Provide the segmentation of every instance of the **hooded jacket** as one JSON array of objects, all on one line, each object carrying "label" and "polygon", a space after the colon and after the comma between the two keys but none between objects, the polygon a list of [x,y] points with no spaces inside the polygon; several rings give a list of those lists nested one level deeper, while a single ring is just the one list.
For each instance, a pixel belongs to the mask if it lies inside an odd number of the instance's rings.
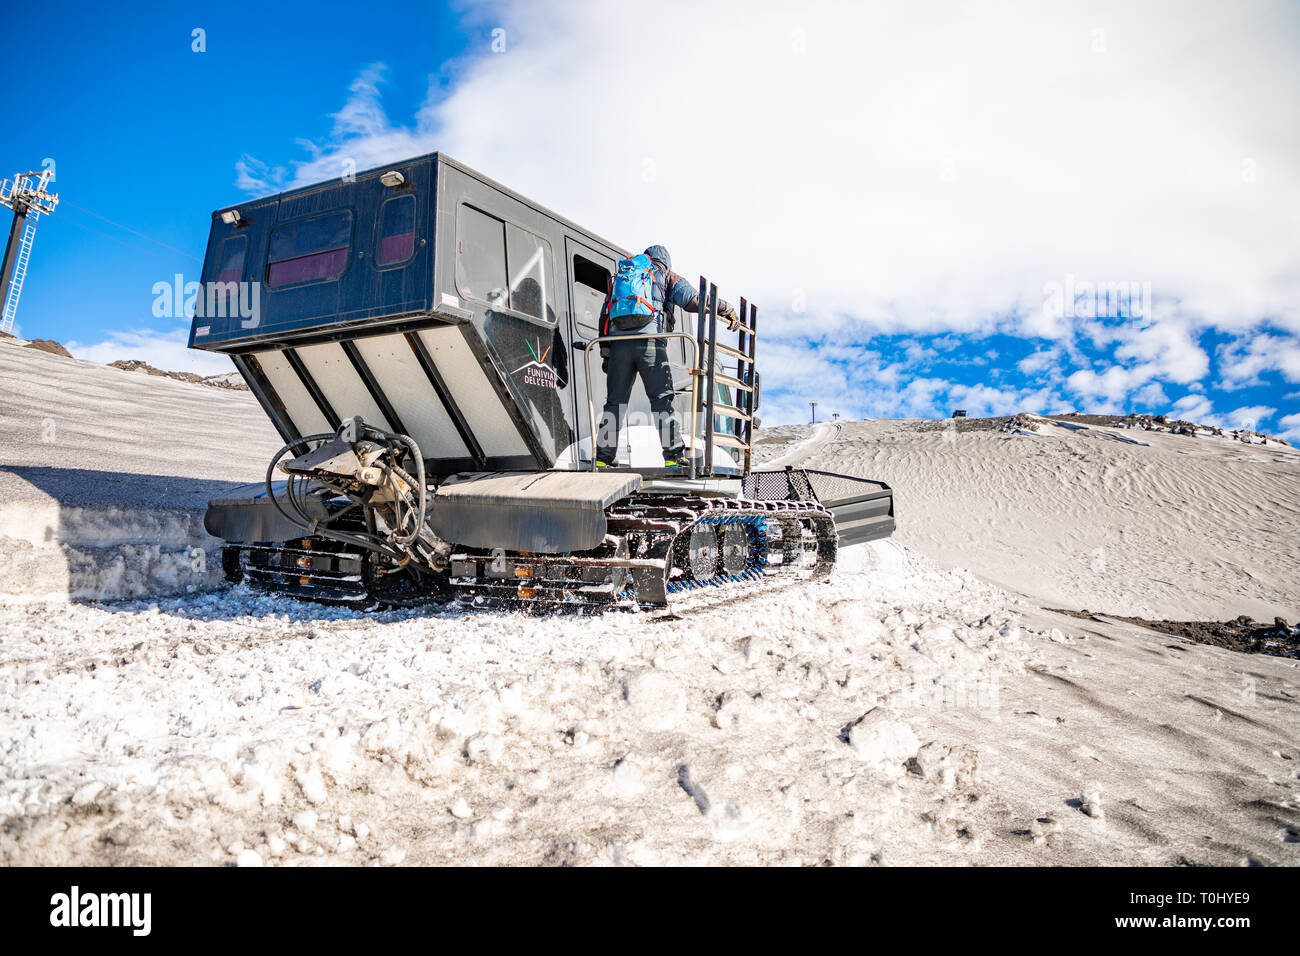
[{"label": "hooded jacket", "polygon": [[602,308],[600,318],[600,335],[605,336],[636,335],[653,333],[673,332],[675,323],[672,307],[676,306],[687,312],[698,313],[698,291],[688,280],[671,270],[671,259],[666,248],[660,245],[652,245],[644,251],[651,258],[654,274],[652,294],[652,303],[656,311],[655,315],[644,327],[625,330],[618,329],[609,319],[610,299],[608,293]]}]

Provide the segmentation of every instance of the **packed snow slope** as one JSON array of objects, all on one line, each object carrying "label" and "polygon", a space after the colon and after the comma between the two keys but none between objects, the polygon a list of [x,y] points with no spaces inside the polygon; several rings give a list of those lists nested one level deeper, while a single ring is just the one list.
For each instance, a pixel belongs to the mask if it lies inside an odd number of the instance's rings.
[{"label": "packed snow slope", "polygon": [[267,460],[281,442],[251,394],[147,375],[28,348],[0,338],[0,594],[3,599],[96,599],[194,591],[219,583],[219,563],[211,560],[218,543],[204,532],[201,519],[208,500],[233,486],[262,478]]},{"label": "packed snow slope", "polygon": [[970,423],[900,420],[841,422],[764,430],[757,468],[789,464],[885,480],[894,489],[898,527],[895,539],[947,566],[967,568],[987,580],[1038,599],[1043,605],[1156,619],[1221,620],[1245,614],[1260,620],[1300,618],[1300,450],[1276,444],[1250,445],[1224,437],[1193,436],[1105,427],[1066,427],[1039,418],[1037,432],[1004,432]]},{"label": "packed snow slope", "polygon": [[[265,474],[266,462],[281,442],[251,392],[212,388],[23,348],[0,340],[0,468],[5,502],[20,494],[33,503],[53,493],[73,503],[206,505],[206,483],[231,484],[258,480]],[[60,468],[84,473],[81,481],[72,476],[47,492],[34,482],[14,480],[23,471]]]}]

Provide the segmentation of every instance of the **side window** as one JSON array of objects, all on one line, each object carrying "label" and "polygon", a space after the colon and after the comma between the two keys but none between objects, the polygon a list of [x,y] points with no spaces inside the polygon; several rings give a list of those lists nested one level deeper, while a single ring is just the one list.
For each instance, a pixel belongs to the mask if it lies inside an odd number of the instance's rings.
[{"label": "side window", "polygon": [[609,286],[611,274],[609,268],[578,255],[573,256],[574,303],[575,321],[584,338],[595,338],[599,333],[599,318]]},{"label": "side window", "polygon": [[552,324],[555,320],[553,290],[551,286],[550,246],[545,240],[500,219],[463,204],[459,208],[456,267],[457,285],[463,295],[483,302],[496,309],[509,309]]},{"label": "side window", "polygon": [[410,194],[387,199],[381,209],[375,265],[382,267],[405,262],[411,258],[415,249],[416,196]]},{"label": "side window", "polygon": [[221,283],[238,282],[243,280],[249,239],[244,235],[227,238],[221,245],[215,281]]},{"label": "side window", "polygon": [[511,225],[507,225],[507,257],[510,273],[510,304],[513,309],[544,321],[551,321],[555,316],[547,314],[547,306],[552,297],[548,288],[549,258],[547,247],[544,240]]},{"label": "side window", "polygon": [[266,283],[272,288],[300,283],[336,279],[346,268],[349,256],[353,214],[347,209],[277,226],[270,236]]},{"label": "side window", "polygon": [[496,307],[506,307],[506,271],[504,222],[463,204],[459,207],[456,267],[458,288],[462,294]]}]

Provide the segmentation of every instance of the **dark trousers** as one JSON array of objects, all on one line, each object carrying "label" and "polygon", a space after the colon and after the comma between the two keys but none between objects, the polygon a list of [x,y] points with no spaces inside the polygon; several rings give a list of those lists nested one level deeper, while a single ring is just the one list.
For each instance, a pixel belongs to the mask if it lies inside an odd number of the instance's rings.
[{"label": "dark trousers", "polygon": [[650,402],[653,418],[666,459],[679,459],[684,456],[680,427],[674,412],[673,403],[674,392],[666,339],[630,339],[622,342],[616,339],[608,343],[608,355],[605,363],[607,379],[607,396],[602,417],[598,424],[597,455],[598,460],[612,463],[617,455],[620,424],[636,378],[639,373]]}]

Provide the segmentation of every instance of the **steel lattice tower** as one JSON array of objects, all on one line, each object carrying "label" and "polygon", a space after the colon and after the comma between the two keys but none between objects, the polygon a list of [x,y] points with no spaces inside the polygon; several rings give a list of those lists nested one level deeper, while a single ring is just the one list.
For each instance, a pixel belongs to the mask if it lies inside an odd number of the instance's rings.
[{"label": "steel lattice tower", "polygon": [[0,271],[0,302],[4,305],[0,315],[0,331],[11,333],[14,326],[17,307],[28,265],[38,215],[52,213],[58,202],[58,195],[49,193],[46,189],[53,171],[48,170],[16,174],[12,180],[6,179],[0,182],[0,203],[13,211],[14,215]]}]

